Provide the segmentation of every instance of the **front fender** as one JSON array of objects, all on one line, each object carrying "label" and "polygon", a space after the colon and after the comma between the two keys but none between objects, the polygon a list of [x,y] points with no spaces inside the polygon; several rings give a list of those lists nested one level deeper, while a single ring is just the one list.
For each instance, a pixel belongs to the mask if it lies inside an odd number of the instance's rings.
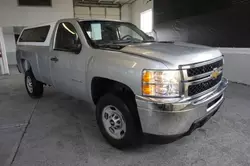
[{"label": "front fender", "polygon": [[[87,71],[88,89],[91,89],[91,82],[94,77],[101,77],[116,81],[124,84],[130,88],[136,95],[141,95],[141,81],[142,73],[143,69],[163,69],[167,67],[163,64],[163,63],[145,58],[137,56],[119,52],[112,51],[98,50],[98,53],[93,56],[89,62]],[[88,93],[91,94],[91,92]]]}]

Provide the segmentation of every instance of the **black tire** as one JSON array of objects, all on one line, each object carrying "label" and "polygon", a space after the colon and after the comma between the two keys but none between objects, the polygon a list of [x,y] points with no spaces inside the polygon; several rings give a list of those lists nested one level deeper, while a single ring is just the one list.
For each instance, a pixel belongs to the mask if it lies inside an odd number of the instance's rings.
[{"label": "black tire", "polygon": [[[40,83],[42,82],[36,80],[31,70],[29,70],[25,72],[25,85],[28,95],[32,98],[40,98],[43,96],[44,86],[43,88],[43,83]],[[32,84],[31,85],[32,90],[29,90],[27,83],[27,79],[28,79],[30,78]]]},{"label": "black tire", "polygon": [[[138,109],[133,105],[131,104],[134,103],[130,101],[126,101],[126,99],[122,99],[122,97],[118,97],[118,95],[111,94],[107,94],[100,98],[100,99],[97,104],[96,111],[96,116],[98,125],[102,134],[107,141],[109,143],[114,147],[120,149],[128,148],[132,147],[136,147],[140,145],[139,141],[142,135],[141,129],[138,125],[137,118],[133,116],[132,111],[138,111],[136,110],[130,110],[133,109]],[[125,121],[126,125],[126,131],[122,139],[116,139],[111,136],[106,130],[102,119],[103,113],[105,107],[110,105],[116,107],[121,113]]]}]

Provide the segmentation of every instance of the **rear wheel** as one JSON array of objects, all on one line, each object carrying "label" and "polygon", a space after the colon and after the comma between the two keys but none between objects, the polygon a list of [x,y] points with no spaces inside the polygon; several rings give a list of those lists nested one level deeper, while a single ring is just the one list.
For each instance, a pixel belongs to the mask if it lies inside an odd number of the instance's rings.
[{"label": "rear wheel", "polygon": [[102,134],[109,143],[113,146],[120,149],[139,145],[139,141],[138,141],[141,135],[141,131],[139,129],[136,122],[136,118],[132,116],[132,111],[136,111],[134,110],[130,110],[130,108],[134,108],[128,103],[132,103],[131,102],[127,102],[119,97],[113,94],[107,94],[100,98],[100,99],[97,104],[96,111],[97,122],[99,127]]},{"label": "rear wheel", "polygon": [[42,82],[36,80],[31,70],[29,70],[25,72],[25,85],[28,95],[33,98],[41,98],[43,94],[43,83],[40,83]]}]

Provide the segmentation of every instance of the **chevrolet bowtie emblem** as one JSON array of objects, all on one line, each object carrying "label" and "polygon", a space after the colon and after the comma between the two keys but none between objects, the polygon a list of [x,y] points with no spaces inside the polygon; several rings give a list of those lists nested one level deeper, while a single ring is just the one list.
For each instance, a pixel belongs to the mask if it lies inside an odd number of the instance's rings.
[{"label": "chevrolet bowtie emblem", "polygon": [[213,69],[213,71],[211,75],[212,80],[213,79],[217,79],[220,74],[219,70],[220,69],[217,68]]}]

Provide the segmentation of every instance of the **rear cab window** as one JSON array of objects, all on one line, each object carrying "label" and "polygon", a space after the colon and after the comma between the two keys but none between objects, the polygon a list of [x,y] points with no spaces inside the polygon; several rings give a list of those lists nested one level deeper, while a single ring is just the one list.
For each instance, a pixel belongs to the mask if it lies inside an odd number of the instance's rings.
[{"label": "rear cab window", "polygon": [[27,29],[23,30],[22,34],[21,35],[19,38],[18,42],[45,42],[46,39],[48,35],[48,33],[50,29],[50,25],[45,25],[47,26],[44,26],[32,28]]}]

